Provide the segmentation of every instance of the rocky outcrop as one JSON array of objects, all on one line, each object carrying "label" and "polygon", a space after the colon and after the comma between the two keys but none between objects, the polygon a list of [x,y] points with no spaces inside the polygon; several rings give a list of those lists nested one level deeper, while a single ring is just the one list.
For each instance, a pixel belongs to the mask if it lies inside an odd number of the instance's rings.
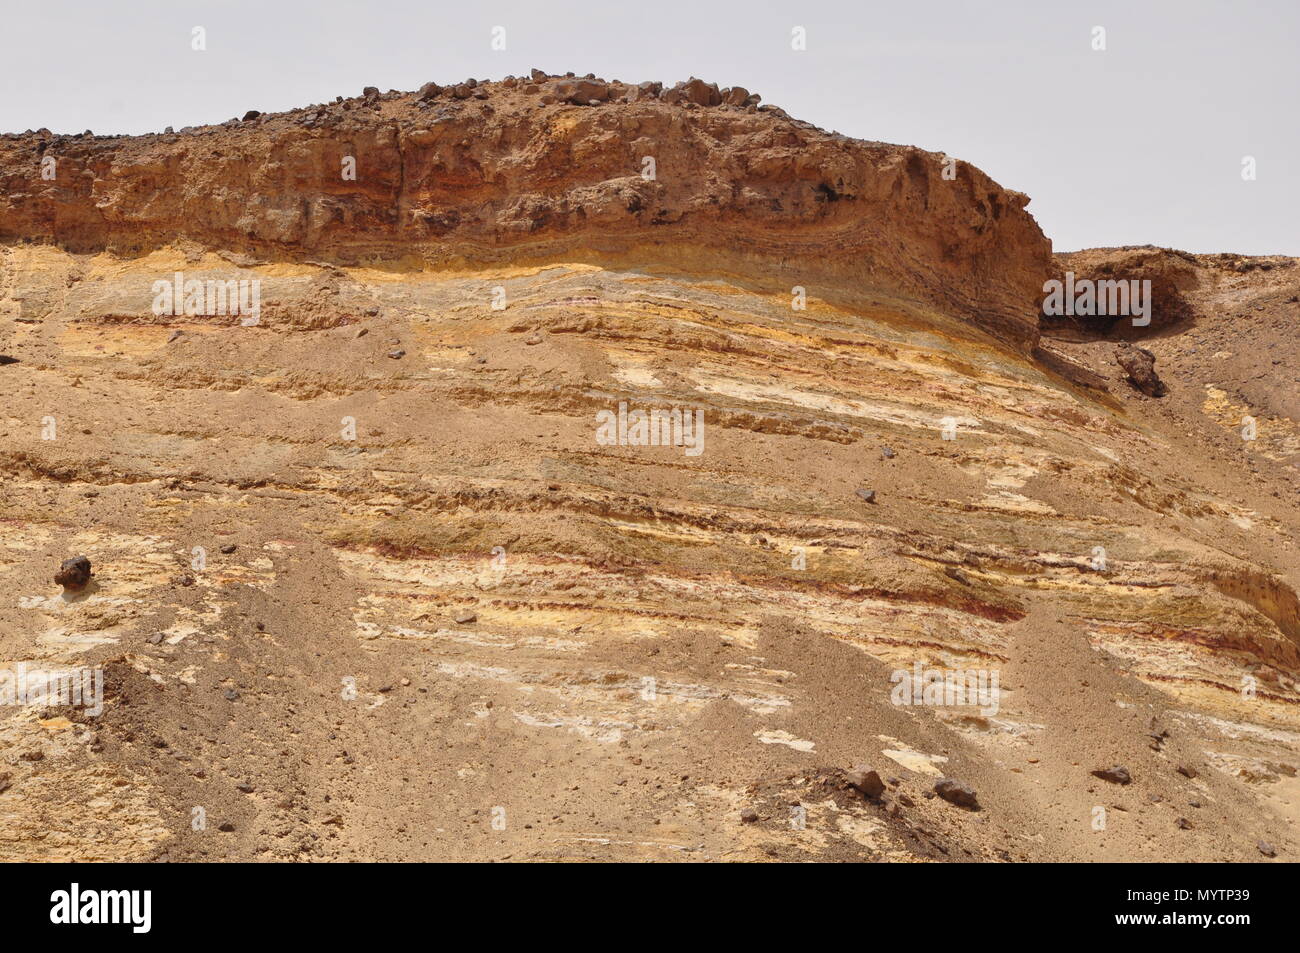
[{"label": "rocky outcrop", "polygon": [[741,276],[754,286],[785,294],[801,286],[808,296],[857,306],[885,291],[938,307],[1019,348],[1033,346],[1042,281],[1049,270],[1049,244],[1025,209],[1027,197],[1002,188],[970,165],[919,149],[854,140],[794,120],[741,87],[723,89],[695,78],[671,87],[535,74],[529,79],[424,86],[412,94],[367,90],[365,96],[278,114],[247,113],[244,120],[141,137],[65,136],[43,131],[0,137],[0,241],[46,241],[76,252],[140,253],[181,239],[278,260],[326,259],[338,263],[421,258],[430,265],[584,253],[602,260],[633,251],[641,264]]}]

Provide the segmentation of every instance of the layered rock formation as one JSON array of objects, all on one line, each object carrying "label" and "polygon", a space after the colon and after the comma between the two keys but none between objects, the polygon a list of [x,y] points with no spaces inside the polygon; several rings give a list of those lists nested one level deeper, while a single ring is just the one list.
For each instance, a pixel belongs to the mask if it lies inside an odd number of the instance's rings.
[{"label": "layered rock formation", "polygon": [[[828,135],[701,82],[667,90],[541,77],[385,95],[170,135],[127,140],[26,135],[4,139],[0,291],[0,455],[0,666],[99,666],[105,678],[103,713],[62,705],[0,707],[0,857],[30,859],[1241,860],[1295,856],[1300,767],[1300,685],[1295,418],[1250,388],[1285,394],[1296,372],[1275,328],[1295,329],[1296,261],[1269,258],[1267,269],[1200,261],[1186,319],[1143,340],[1170,392],[1150,399],[1125,382],[1104,328],[1057,327],[1034,349],[1043,278],[1079,260],[1052,260],[1022,201],[963,164],[949,181],[940,156]],[[600,421],[621,408],[703,412],[701,450],[601,440]],[[157,282],[260,281],[259,318],[155,309]],[[995,705],[899,701],[917,668],[998,674]],[[64,559],[85,554],[94,568],[85,590],[65,593],[52,580]],[[59,155],[55,182],[38,179],[42,151]],[[342,154],[357,157],[356,182],[334,179]],[[657,178],[640,179],[641,155],[656,156]],[[1240,438],[1241,415],[1257,419],[1255,440]]]},{"label": "layered rock formation", "polygon": [[[1021,347],[1033,345],[1041,284],[1050,267],[1050,246],[1026,211],[1027,197],[1002,188],[967,163],[919,150],[853,140],[789,119],[781,110],[753,104],[757,97],[694,80],[671,88],[539,76],[534,80],[425,88],[417,94],[377,94],[291,112],[141,138],[58,136],[43,132],[0,138],[0,240],[38,239],[81,254],[104,250],[135,255],[181,239],[276,260],[322,259],[342,264],[414,258],[427,264],[512,262],[628,252],[642,266],[736,275],[767,290],[814,287],[856,306],[881,291],[919,298]],[[41,179],[42,160],[54,159],[54,179]]]}]

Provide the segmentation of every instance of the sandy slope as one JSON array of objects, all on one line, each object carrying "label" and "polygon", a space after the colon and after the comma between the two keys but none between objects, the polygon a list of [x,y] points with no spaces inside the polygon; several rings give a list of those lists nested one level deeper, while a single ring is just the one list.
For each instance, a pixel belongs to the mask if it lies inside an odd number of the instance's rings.
[{"label": "sandy slope", "polygon": [[[1131,389],[1096,328],[1053,328],[1035,354],[1000,342],[940,301],[881,284],[809,295],[807,309],[686,242],[665,261],[634,246],[517,262],[312,264],[284,253],[237,258],[183,241],[128,255],[19,242],[0,249],[0,351],[20,359],[1,368],[0,661],[104,666],[107,706],[98,719],[72,708],[0,708],[0,855],[10,859],[413,859],[1256,860],[1261,839],[1293,857],[1300,725],[1295,389],[1296,262],[1272,259],[1267,270],[1202,260],[1186,292],[1193,317],[1145,339],[1171,392],[1158,402]],[[262,323],[150,313],[151,282],[174,272],[262,281]],[[702,409],[705,451],[597,443],[597,413],[619,406]],[[999,673],[998,710],[892,704],[892,674],[915,664]],[[89,555],[97,580],[85,594],[64,597],[50,580],[61,559]],[[890,782],[882,800],[868,801],[843,784],[843,769],[868,763]],[[982,807],[970,812],[928,795],[941,775],[971,784]],[[1243,409],[1258,416],[1259,439],[1243,446],[1236,428]],[[1133,783],[1112,785],[1089,773],[1119,763]]]}]

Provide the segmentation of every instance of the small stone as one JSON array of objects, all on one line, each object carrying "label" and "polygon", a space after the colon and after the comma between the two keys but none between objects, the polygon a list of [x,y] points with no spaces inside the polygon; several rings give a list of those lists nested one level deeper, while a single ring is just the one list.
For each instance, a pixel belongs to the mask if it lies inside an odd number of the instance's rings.
[{"label": "small stone", "polygon": [[149,644],[157,645],[163,643],[165,636],[163,632],[154,632],[147,640]]},{"label": "small stone", "polygon": [[90,560],[83,555],[68,559],[62,562],[59,570],[54,577],[54,582],[63,586],[65,590],[81,590],[87,585],[93,575]]},{"label": "small stone", "polygon": [[1178,773],[1190,779],[1194,779],[1199,776],[1196,769],[1188,765],[1179,765],[1177,769]]},{"label": "small stone", "polygon": [[865,797],[872,799],[879,798],[885,789],[885,785],[879,776],[878,772],[863,764],[858,764],[845,773],[846,780]]},{"label": "small stone", "polygon": [[934,784],[934,791],[938,796],[952,804],[971,810],[978,810],[979,806],[976,793],[969,785],[952,779],[944,778]]},{"label": "small stone", "polygon": [[467,610],[462,610],[454,615],[454,621],[459,624],[467,624],[475,622],[478,619],[475,612]]},{"label": "small stone", "polygon": [[1260,841],[1256,843],[1257,849],[1263,856],[1271,858],[1276,857],[1277,852],[1275,848],[1270,842]]},{"label": "small stone", "polygon": [[542,337],[537,333],[535,332],[524,341],[528,345],[536,345],[542,343]]},{"label": "small stone", "polygon": [[234,832],[236,828],[232,822],[226,821],[218,825],[218,830],[222,832]]},{"label": "small stone", "polygon": [[250,121],[259,118],[261,115],[260,111],[256,110],[250,110],[245,113],[242,121]]},{"label": "small stone", "polygon": [[876,491],[871,489],[856,489],[856,495],[866,502],[869,503],[874,503],[876,498]]},{"label": "small stone", "polygon": [[230,701],[236,700],[240,697],[240,693],[236,690],[232,688],[228,688],[224,690],[223,694],[226,699]]},{"label": "small stone", "polygon": [[232,554],[237,550],[237,546],[234,544],[225,544],[220,549],[221,554]]},{"label": "small stone", "polygon": [[1131,776],[1128,770],[1124,766],[1116,765],[1109,768],[1092,770],[1091,774],[1100,779],[1113,783],[1124,785],[1131,783]]},{"label": "small stone", "polygon": [[889,446],[884,446],[881,450],[881,454],[884,459],[892,459],[896,456],[896,452]]},{"label": "small stone", "polygon": [[168,339],[167,343],[171,343],[183,336],[184,332],[179,329],[175,329],[171,334]]},{"label": "small stone", "polygon": [[742,823],[748,824],[757,822],[759,819],[759,815],[753,808],[743,810],[740,814],[740,819]]},{"label": "small stone", "polygon": [[238,791],[248,794],[254,792],[254,786],[249,783],[245,782],[237,785],[236,787]]},{"label": "small stone", "polygon": [[407,353],[401,349],[395,349],[388,352],[387,355],[390,359],[400,359]]},{"label": "small stone", "polygon": [[1181,817],[1177,819],[1176,824],[1179,829],[1188,830],[1192,829],[1192,825],[1190,821]]}]

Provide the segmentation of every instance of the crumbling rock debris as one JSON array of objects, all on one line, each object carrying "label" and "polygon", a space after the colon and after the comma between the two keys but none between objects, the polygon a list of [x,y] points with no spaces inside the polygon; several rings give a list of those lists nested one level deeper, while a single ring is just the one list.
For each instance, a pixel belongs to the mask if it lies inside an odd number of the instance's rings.
[{"label": "crumbling rock debris", "polygon": [[1132,779],[1128,770],[1124,766],[1117,765],[1107,768],[1093,770],[1091,774],[1100,779],[1113,783],[1124,785],[1130,784]]},{"label": "crumbling rock debris", "polygon": [[1167,389],[1154,370],[1155,357],[1149,350],[1127,343],[1117,345],[1115,357],[1118,364],[1126,373],[1129,381],[1139,390],[1149,396],[1158,398],[1167,395]]},{"label": "crumbling rock debris", "polygon": [[54,577],[54,582],[62,586],[67,590],[77,591],[83,589],[88,583],[93,575],[90,560],[85,555],[70,558],[62,562],[59,570]]},{"label": "crumbling rock debris", "polygon": [[934,786],[934,792],[944,800],[957,806],[972,810],[978,810],[979,806],[976,793],[969,785],[953,779],[942,778]]},{"label": "crumbling rock debris", "polygon": [[886,788],[878,772],[865,765],[860,764],[845,773],[846,780],[865,797],[871,799],[879,798]]},{"label": "crumbling rock debris", "polygon": [[554,92],[560,101],[578,105],[591,105],[606,101],[610,96],[610,89],[608,85],[602,82],[584,79],[579,80],[566,80],[556,83]]}]

